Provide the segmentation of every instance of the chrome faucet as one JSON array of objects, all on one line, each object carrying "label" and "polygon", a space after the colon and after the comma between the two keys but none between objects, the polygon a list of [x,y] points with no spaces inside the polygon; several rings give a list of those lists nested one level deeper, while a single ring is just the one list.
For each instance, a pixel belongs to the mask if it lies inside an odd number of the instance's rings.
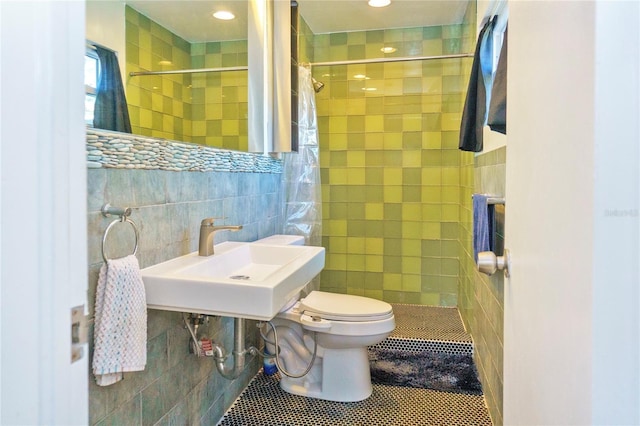
[{"label": "chrome faucet", "polygon": [[199,240],[199,256],[210,256],[214,254],[214,244],[213,237],[215,232],[221,230],[226,230],[237,231],[242,229],[242,225],[232,225],[214,226],[215,218],[206,218],[201,221]]}]

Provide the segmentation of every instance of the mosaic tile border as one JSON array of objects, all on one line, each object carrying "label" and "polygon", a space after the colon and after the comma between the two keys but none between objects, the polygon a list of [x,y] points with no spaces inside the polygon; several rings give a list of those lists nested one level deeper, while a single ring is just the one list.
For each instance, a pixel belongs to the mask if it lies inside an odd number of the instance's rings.
[{"label": "mosaic tile border", "polygon": [[227,150],[155,138],[110,131],[98,130],[87,128],[87,168],[116,168],[178,171],[270,173],[275,174],[282,174],[282,161],[271,157],[258,154]]}]

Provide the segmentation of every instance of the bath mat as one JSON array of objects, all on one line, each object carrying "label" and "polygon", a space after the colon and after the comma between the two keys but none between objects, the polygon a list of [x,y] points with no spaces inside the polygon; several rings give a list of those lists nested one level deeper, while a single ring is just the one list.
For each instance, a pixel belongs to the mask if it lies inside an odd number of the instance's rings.
[{"label": "bath mat", "polygon": [[369,348],[369,354],[372,383],[430,389],[440,391],[478,395],[482,394],[481,384],[478,380],[477,372],[471,355],[450,354],[431,352],[412,352],[374,348]]}]

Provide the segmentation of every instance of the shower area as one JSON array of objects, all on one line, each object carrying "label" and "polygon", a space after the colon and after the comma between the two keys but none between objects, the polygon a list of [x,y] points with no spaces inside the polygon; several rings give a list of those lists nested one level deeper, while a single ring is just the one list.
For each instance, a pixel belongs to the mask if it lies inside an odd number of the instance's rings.
[{"label": "shower area", "polygon": [[[475,39],[475,7],[470,6],[464,23],[456,25],[322,34],[314,34],[301,17],[300,45],[302,61],[312,62],[313,79],[324,86],[316,95],[319,133],[323,212],[323,245],[327,250],[327,260],[321,281],[322,288],[328,291],[361,295],[396,303],[444,306],[457,306],[460,301],[461,256],[468,242],[471,196],[473,190],[472,155],[458,150],[459,127],[472,58],[458,57],[473,50]],[[422,57],[418,60],[395,62],[394,57]],[[373,58],[385,58],[382,62],[365,63]],[[390,55],[382,53],[383,49],[394,50]]]},{"label": "shower area", "polygon": [[[371,297],[397,305],[457,308],[466,330],[473,336],[476,362],[487,402],[494,422],[501,423],[502,399],[502,279],[478,275],[472,253],[472,193],[495,191],[496,179],[504,187],[503,173],[505,148],[478,156],[458,150],[460,124],[476,41],[478,16],[476,2],[469,2],[462,21],[456,24],[360,31],[317,33],[307,24],[302,6],[298,24],[299,62],[311,64],[318,125],[322,208],[322,244],[327,250],[326,264],[320,279],[320,290]],[[429,316],[420,315],[422,326],[431,327]],[[397,61],[408,56],[416,60]]]}]

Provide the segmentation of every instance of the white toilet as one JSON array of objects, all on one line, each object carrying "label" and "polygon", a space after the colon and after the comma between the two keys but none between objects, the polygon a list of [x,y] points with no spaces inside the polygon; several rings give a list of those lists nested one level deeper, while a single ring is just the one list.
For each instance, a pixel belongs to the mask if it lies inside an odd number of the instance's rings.
[{"label": "white toilet", "polygon": [[[385,302],[365,297],[316,291],[312,291],[309,295],[278,315],[272,321],[278,333],[281,362],[289,373],[300,374],[311,361],[314,348],[313,333],[315,331],[317,344],[315,361],[308,374],[299,378],[288,377],[281,372],[280,387],[289,393],[332,401],[351,402],[364,400],[370,396],[372,392],[367,346],[374,345],[385,339],[395,328],[395,321],[391,305]],[[275,350],[275,346],[267,345],[272,354]]]},{"label": "white toilet", "polygon": [[[281,371],[280,387],[287,392],[298,395],[333,401],[348,402],[360,401],[369,397],[372,392],[367,346],[375,345],[388,337],[395,328],[395,320],[391,305],[385,302],[365,297],[316,291],[312,291],[299,301],[295,299],[271,321],[276,328],[280,353],[280,361],[285,370],[295,376],[302,374],[313,359],[314,343],[314,333],[317,345],[315,361],[306,375],[298,378],[289,377]],[[278,243],[302,245],[304,241],[303,237],[283,236],[273,236],[259,241],[270,244]],[[266,344],[269,353],[275,353],[275,345]],[[268,337],[272,342],[275,334],[268,329]]]}]

